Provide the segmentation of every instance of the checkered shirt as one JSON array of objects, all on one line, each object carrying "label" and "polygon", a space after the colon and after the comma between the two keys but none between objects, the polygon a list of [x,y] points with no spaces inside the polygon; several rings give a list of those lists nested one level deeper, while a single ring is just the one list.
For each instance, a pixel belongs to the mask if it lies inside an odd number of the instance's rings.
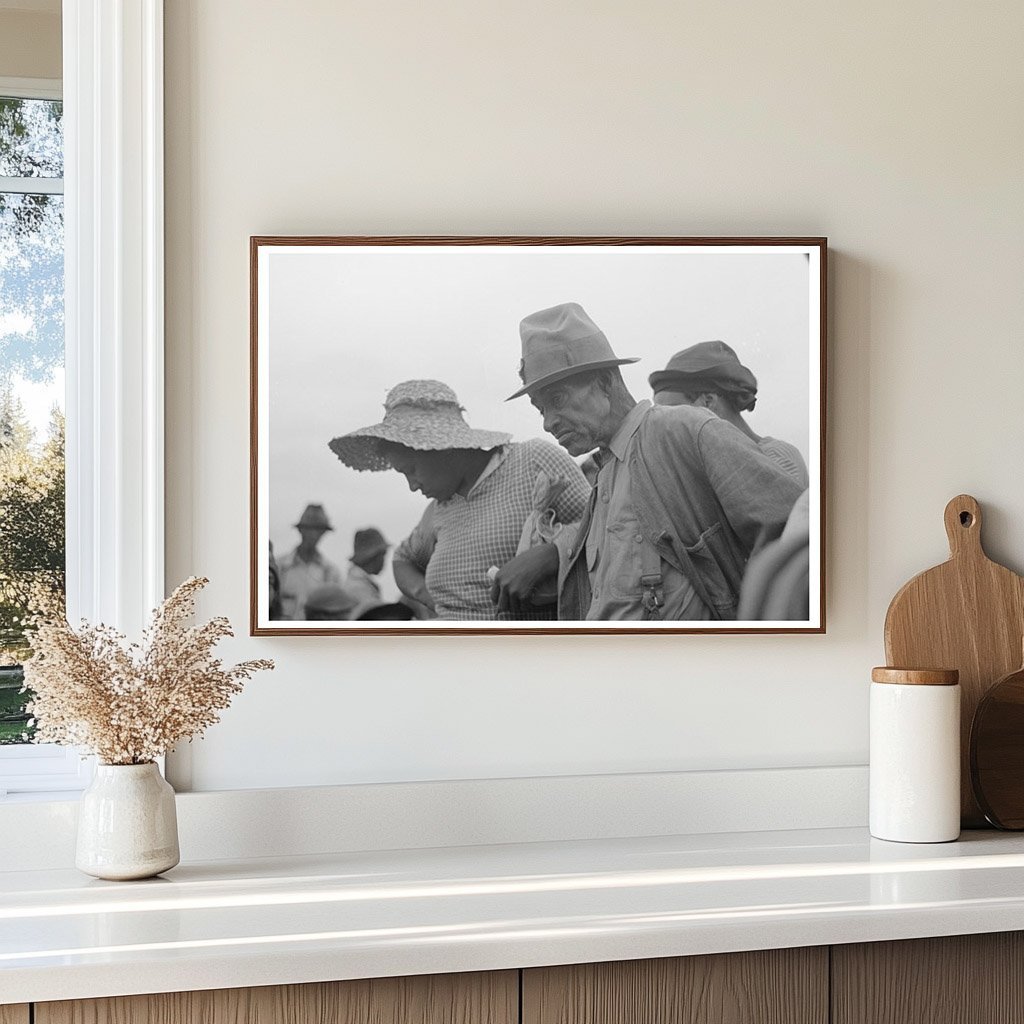
[{"label": "checkered shirt", "polygon": [[[438,618],[460,620],[513,620],[511,613],[498,613],[490,598],[489,566],[503,566],[515,555],[525,521],[532,510],[531,499],[538,474],[543,470],[552,478],[563,476],[569,484],[554,504],[558,523],[578,522],[589,497],[590,487],[576,463],[559,447],[539,439],[505,445],[465,497],[457,495],[445,502],[432,501],[412,534],[396,548],[393,559],[410,563],[423,570]],[[551,609],[540,609],[535,613],[527,613],[526,619],[549,619]]]}]

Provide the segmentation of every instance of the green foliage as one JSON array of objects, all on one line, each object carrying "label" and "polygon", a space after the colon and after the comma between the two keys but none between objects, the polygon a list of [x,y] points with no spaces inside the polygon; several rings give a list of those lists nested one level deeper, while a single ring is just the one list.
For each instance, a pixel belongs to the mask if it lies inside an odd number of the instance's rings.
[{"label": "green foliage", "polygon": [[8,177],[61,177],[63,173],[63,151],[62,102],[56,101],[0,97],[0,175]]},{"label": "green foliage", "polygon": [[65,506],[64,457],[64,418],[55,409],[48,437],[42,445],[35,444],[17,398],[8,390],[0,398],[0,644],[0,656],[6,655],[8,660],[21,660],[29,653],[30,641],[23,622],[27,611],[35,607],[62,605],[65,583],[64,510]]},{"label": "green foliage", "polygon": [[35,729],[34,725],[29,725],[30,716],[25,707],[27,695],[21,692],[23,683],[23,672],[20,666],[0,667],[0,745],[24,742],[32,737]]}]

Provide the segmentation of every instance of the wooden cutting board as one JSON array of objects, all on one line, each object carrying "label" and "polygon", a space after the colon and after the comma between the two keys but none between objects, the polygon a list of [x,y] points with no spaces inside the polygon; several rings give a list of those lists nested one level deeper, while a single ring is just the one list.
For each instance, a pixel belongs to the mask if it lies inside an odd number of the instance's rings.
[{"label": "wooden cutting board", "polygon": [[962,693],[961,726],[961,811],[963,828],[986,827],[986,820],[974,797],[970,779],[970,729],[978,703],[993,683],[1020,667],[1021,642],[1024,631],[1024,578],[987,558],[981,545],[982,515],[978,502],[970,495],[958,495],[946,505],[944,518],[951,559],[912,578],[892,599],[885,618],[885,649],[888,666],[900,668],[958,668]]}]

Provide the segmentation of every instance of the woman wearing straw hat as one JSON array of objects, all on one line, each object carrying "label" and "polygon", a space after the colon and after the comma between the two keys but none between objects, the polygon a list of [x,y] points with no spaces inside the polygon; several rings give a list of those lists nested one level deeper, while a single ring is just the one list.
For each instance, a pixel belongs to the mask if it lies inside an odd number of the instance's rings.
[{"label": "woman wearing straw hat", "polygon": [[[507,433],[473,429],[467,424],[453,389],[434,380],[410,380],[395,386],[386,397],[384,421],[333,439],[328,445],[344,464],[361,471],[396,470],[406,477],[409,487],[431,500],[421,520],[392,556],[396,582],[405,595],[432,606],[439,618],[454,620],[512,619],[511,613],[499,614],[490,597],[489,568],[503,565],[516,554],[528,518],[536,511],[538,479],[557,484],[549,504],[559,524],[579,521],[591,490],[578,466],[563,450],[541,439],[513,443]],[[553,607],[522,611],[522,618],[546,619],[554,617]]]}]

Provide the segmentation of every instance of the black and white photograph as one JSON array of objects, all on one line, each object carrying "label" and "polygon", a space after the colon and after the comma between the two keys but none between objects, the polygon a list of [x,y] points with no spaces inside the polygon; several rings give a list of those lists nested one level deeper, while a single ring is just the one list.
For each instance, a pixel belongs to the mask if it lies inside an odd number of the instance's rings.
[{"label": "black and white photograph", "polygon": [[251,630],[254,635],[376,633],[823,632],[824,239],[548,238],[369,238],[253,237],[251,241],[252,439]]}]

